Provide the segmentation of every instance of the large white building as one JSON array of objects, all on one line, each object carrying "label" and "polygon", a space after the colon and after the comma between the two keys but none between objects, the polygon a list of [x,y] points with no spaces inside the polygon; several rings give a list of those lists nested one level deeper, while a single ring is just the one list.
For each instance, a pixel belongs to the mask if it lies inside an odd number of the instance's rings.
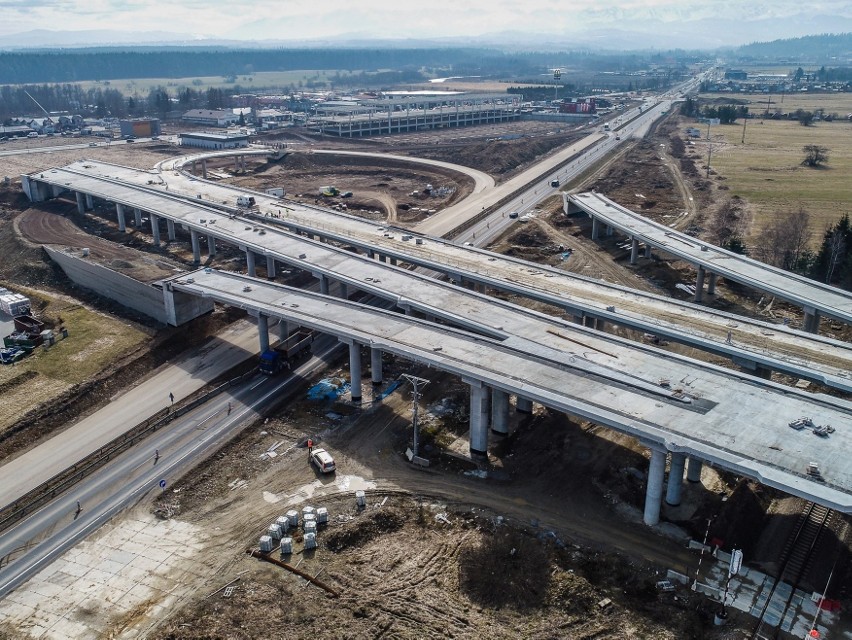
[{"label": "large white building", "polygon": [[181,146],[195,147],[215,150],[222,149],[229,149],[247,147],[249,144],[249,134],[234,133],[184,132],[179,134],[180,142]]},{"label": "large white building", "polygon": [[192,109],[183,114],[182,119],[185,122],[204,125],[207,126],[224,127],[232,124],[236,124],[239,120],[239,115],[230,110],[220,110]]}]

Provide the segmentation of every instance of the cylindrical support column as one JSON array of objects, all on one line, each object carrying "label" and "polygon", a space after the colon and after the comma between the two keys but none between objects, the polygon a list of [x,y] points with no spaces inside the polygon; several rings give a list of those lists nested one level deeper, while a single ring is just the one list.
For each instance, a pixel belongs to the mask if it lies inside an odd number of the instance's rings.
[{"label": "cylindrical support column", "polygon": [[614,229],[611,225],[607,225],[606,232],[606,237],[610,237],[614,235]]},{"label": "cylindrical support column", "polygon": [[815,309],[804,308],[804,315],[803,330],[812,333],[818,333],[820,320],[820,313]]},{"label": "cylindrical support column", "polygon": [[715,291],[717,279],[717,275],[715,272],[711,272],[709,275],[707,290],[708,295],[715,295]]},{"label": "cylindrical support column", "polygon": [[142,225],[142,213],[140,209],[138,208],[134,208],[134,215],[135,225],[137,229],[140,229]]},{"label": "cylindrical support column", "polygon": [[637,240],[634,236],[631,243],[631,251],[630,264],[633,265],[637,264],[638,260],[639,246],[638,238]]},{"label": "cylindrical support column", "polygon": [[86,208],[90,210],[94,209],[94,206],[93,197],[90,193],[85,195]]},{"label": "cylindrical support column", "polygon": [[668,481],[666,489],[666,504],[673,506],[678,506],[681,502],[681,492],[683,481],[683,477],[686,460],[685,454],[681,453],[672,453]]},{"label": "cylindrical support column", "polygon": [[116,203],[116,210],[118,226],[119,231],[126,232],[126,224],[124,208],[123,204]]},{"label": "cylindrical support column", "polygon": [[216,246],[216,242],[215,238],[212,234],[208,234],[207,237],[208,250],[208,254],[211,258],[215,256],[217,251]]},{"label": "cylindrical support column", "polygon": [[522,397],[517,395],[516,402],[516,411],[520,413],[531,414],[533,410],[533,404],[531,400]]},{"label": "cylindrical support column", "polygon": [[700,482],[703,464],[702,460],[695,457],[689,457],[687,469],[687,479],[689,482],[696,483]]},{"label": "cylindrical support column", "polygon": [[651,456],[648,473],[644,513],[643,520],[646,525],[653,526],[659,524],[665,474],[666,456],[666,452],[660,449],[650,448]]},{"label": "cylindrical support column", "polygon": [[703,301],[704,285],[704,281],[706,272],[703,266],[698,267],[694,301],[697,303]]},{"label": "cylindrical support column", "polygon": [[598,240],[599,236],[599,228],[600,224],[597,218],[593,217],[592,220],[592,225],[591,240]]},{"label": "cylindrical support column", "polygon": [[285,340],[290,334],[290,329],[289,324],[285,319],[280,319],[278,325],[278,336],[280,340]]},{"label": "cylindrical support column", "polygon": [[196,160],[193,160],[192,163],[192,173],[194,176],[197,172],[197,164]]},{"label": "cylindrical support column", "polygon": [[347,300],[349,296],[347,284],[343,282],[339,283],[340,296],[342,299]]},{"label": "cylindrical support column", "polygon": [[269,338],[268,317],[262,314],[259,314],[257,320],[259,339],[261,353],[269,349],[270,343]]},{"label": "cylindrical support column", "polygon": [[78,212],[81,215],[85,214],[86,210],[85,205],[85,195],[81,192],[75,192]]},{"label": "cylindrical support column", "polygon": [[176,241],[175,223],[172,219],[167,219],[167,232],[169,241]]},{"label": "cylindrical support column", "polygon": [[325,275],[320,275],[319,278],[320,289],[320,293],[324,295],[329,295],[329,278]]},{"label": "cylindrical support column", "polygon": [[494,433],[502,435],[508,435],[509,400],[509,393],[498,389],[492,389],[491,408],[491,428]]},{"label": "cylindrical support column", "polygon": [[255,255],[251,249],[246,249],[247,273],[249,276],[254,277],[256,276],[256,272]]},{"label": "cylindrical support column", "polygon": [[151,226],[153,238],[153,242],[154,246],[160,246],[160,237],[159,218],[152,213],[149,214],[149,218]]},{"label": "cylindrical support column", "polygon": [[207,166],[207,160],[203,158],[201,162],[202,166],[202,175],[204,179],[208,179]]},{"label": "cylindrical support column", "polygon": [[275,278],[277,274],[276,269],[276,265],[274,257],[270,255],[266,255],[266,262],[267,278]]},{"label": "cylindrical support column", "polygon": [[371,356],[371,380],[373,385],[379,385],[383,383],[382,361],[383,353],[381,349],[373,347],[370,352]]},{"label": "cylindrical support column", "polygon": [[652,256],[652,246],[648,243],[646,241],[645,246],[645,258],[650,259]]},{"label": "cylindrical support column", "polygon": [[191,229],[190,232],[191,242],[193,254],[193,259],[195,264],[200,264],[200,253],[199,236],[196,230]]},{"label": "cylindrical support column", "polygon": [[488,404],[487,387],[480,381],[468,381],[470,388],[470,453],[473,455],[487,455],[488,443]]},{"label": "cylindrical support column", "polygon": [[237,173],[239,168],[238,157],[239,156],[235,156],[234,159],[234,172]]},{"label": "cylindrical support column", "polygon": [[354,402],[360,402],[362,397],[361,378],[361,352],[359,343],[353,341],[349,343],[350,373],[350,382],[351,400]]}]

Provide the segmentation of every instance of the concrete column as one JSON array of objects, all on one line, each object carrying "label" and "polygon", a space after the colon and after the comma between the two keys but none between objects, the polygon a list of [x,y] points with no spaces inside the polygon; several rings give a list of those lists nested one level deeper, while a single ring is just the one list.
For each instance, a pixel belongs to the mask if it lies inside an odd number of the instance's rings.
[{"label": "concrete column", "polygon": [[134,208],[134,215],[135,225],[138,230],[142,227],[142,211],[138,208]]},{"label": "concrete column", "polygon": [[646,242],[645,245],[645,258],[650,259],[652,256],[652,248],[650,244]]},{"label": "concrete column", "polygon": [[270,255],[266,255],[266,264],[267,274],[268,278],[275,278],[277,274],[276,269],[276,265],[274,257]]},{"label": "concrete column", "polygon": [[651,456],[648,473],[644,513],[643,520],[646,525],[653,526],[659,523],[665,473],[666,453],[663,449],[650,448]]},{"label": "concrete column", "polygon": [[201,163],[202,167],[202,175],[204,179],[208,179],[207,166],[207,161],[206,159],[202,159]]},{"label": "concrete column", "polygon": [[216,242],[215,238],[212,234],[208,234],[207,236],[208,254],[211,258],[215,256],[217,252],[216,246]]},{"label": "concrete column", "polygon": [[280,319],[278,325],[278,336],[281,341],[285,340],[290,334],[289,328],[289,323],[283,319]]},{"label": "concrete column", "polygon": [[470,386],[470,453],[473,455],[487,455],[488,441],[488,402],[487,387],[480,381],[467,381]]},{"label": "concrete column", "polygon": [[533,410],[533,404],[531,400],[522,397],[517,395],[516,402],[516,411],[520,413],[531,414]]},{"label": "concrete column", "polygon": [[247,274],[252,277],[256,277],[256,272],[255,255],[251,249],[246,249],[247,270]]},{"label": "concrete column", "polygon": [[116,211],[119,231],[126,232],[126,224],[124,208],[123,204],[116,203]]},{"label": "concrete column", "polygon": [[703,463],[700,459],[693,457],[689,457],[687,469],[687,479],[689,482],[696,483],[700,482]]},{"label": "concrete column", "polygon": [[369,259],[371,259],[371,260],[375,258],[375,252],[372,250],[368,250],[367,254]]},{"label": "concrete column", "polygon": [[85,205],[85,197],[83,193],[79,192],[75,192],[78,212],[81,215],[85,214],[86,210]]},{"label": "concrete column", "polygon": [[238,157],[239,156],[235,156],[234,159],[234,172],[237,173],[239,168]]},{"label": "concrete column", "polygon": [[198,231],[191,229],[190,232],[192,249],[193,253],[193,259],[195,264],[200,264],[200,251]]},{"label": "concrete column", "polygon": [[270,343],[269,338],[268,317],[262,314],[259,314],[257,320],[259,339],[261,353],[269,349]]},{"label": "concrete column", "polygon": [[709,278],[707,290],[708,295],[715,295],[715,291],[717,278],[717,274],[713,272],[709,273]]},{"label": "concrete column", "polygon": [[340,282],[339,285],[340,293],[340,297],[345,300],[348,300],[348,296],[349,297],[347,284],[343,282]]},{"label": "concrete column", "polygon": [[171,219],[167,219],[167,227],[168,239],[171,241],[176,241],[175,222]]},{"label": "concrete column", "polygon": [[634,237],[633,239],[632,237],[630,264],[633,265],[637,264],[638,260],[638,256],[639,244],[638,240]]},{"label": "concrete column", "polygon": [[383,351],[378,348],[371,348],[371,380],[373,385],[379,385],[383,383],[382,361]]},{"label": "concrete column", "polygon": [[804,331],[812,333],[818,333],[820,320],[820,315],[818,310],[806,308],[804,310],[804,318],[803,327]]},{"label": "concrete column", "polygon": [[247,171],[247,167],[245,159],[245,155],[244,154],[240,156],[241,160],[241,164],[243,172]]},{"label": "concrete column", "polygon": [[694,301],[697,303],[702,302],[703,298],[704,281],[706,272],[703,266],[698,267]]},{"label": "concrete column", "polygon": [[592,217],[592,225],[591,240],[599,240],[599,228],[600,224],[597,218]]},{"label": "concrete column", "polygon": [[85,195],[86,209],[90,210],[94,209],[94,204],[92,195],[88,194]]},{"label": "concrete column", "polygon": [[154,246],[160,246],[160,237],[159,218],[152,213],[149,214],[149,218],[151,226],[153,238],[153,242]]},{"label": "concrete column", "polygon": [[360,345],[353,341],[349,343],[350,371],[350,379],[351,398],[353,402],[360,402],[362,397],[361,378],[361,358]]},{"label": "concrete column", "polygon": [[329,295],[329,281],[328,277],[324,275],[319,275],[320,289],[320,293],[324,295]]},{"label": "concrete column", "polygon": [[614,235],[614,229],[611,225],[607,225],[606,232],[606,237],[610,237]]},{"label": "concrete column", "polygon": [[491,408],[491,428],[494,433],[502,435],[508,435],[509,400],[509,393],[498,389],[492,389]]},{"label": "concrete column", "polygon": [[666,493],[666,504],[673,506],[678,506],[681,502],[681,492],[686,458],[685,454],[679,453],[672,453]]},{"label": "concrete column", "polygon": [[197,171],[197,164],[195,160],[193,160],[192,163],[192,174],[195,175]]}]

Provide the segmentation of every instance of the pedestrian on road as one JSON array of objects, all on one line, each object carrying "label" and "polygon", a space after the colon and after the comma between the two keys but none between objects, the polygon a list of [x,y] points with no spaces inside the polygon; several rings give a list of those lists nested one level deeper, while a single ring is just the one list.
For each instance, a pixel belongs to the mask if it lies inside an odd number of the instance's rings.
[{"label": "pedestrian on road", "polygon": [[154,460],[155,464],[157,462],[160,456],[159,457],[159,453],[158,449],[155,449],[155,453]]},{"label": "pedestrian on road", "polygon": [[169,395],[170,401],[172,405],[174,402],[174,396],[172,392],[170,392]]},{"label": "pedestrian on road", "polygon": [[76,513],[78,514],[81,512],[82,508],[79,500],[76,502],[77,508]]},{"label": "pedestrian on road", "polygon": [[227,414],[229,415],[231,414],[232,406],[230,402],[228,404]]}]

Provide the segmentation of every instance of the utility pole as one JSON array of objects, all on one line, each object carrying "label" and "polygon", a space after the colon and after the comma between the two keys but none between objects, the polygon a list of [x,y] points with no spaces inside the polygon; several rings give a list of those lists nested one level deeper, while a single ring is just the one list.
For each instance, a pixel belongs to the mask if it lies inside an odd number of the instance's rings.
[{"label": "utility pole", "polygon": [[743,125],[742,138],[741,143],[744,144],[745,142],[746,123],[747,121],[747,114],[744,114],[743,117],[744,122]]},{"label": "utility pole", "polygon": [[561,78],[561,69],[556,68],[553,72],[554,81],[555,85],[554,100],[555,102],[557,100],[558,92],[558,84]]},{"label": "utility pole", "polygon": [[408,374],[402,374],[402,377],[406,379],[412,386],[413,418],[413,441],[412,452],[414,457],[418,456],[419,448],[418,415],[418,405],[420,394],[420,389],[431,381]]},{"label": "utility pole", "polygon": [[708,129],[707,138],[708,154],[707,163],[706,178],[709,179],[710,171],[710,164],[712,148],[710,137],[710,123],[708,119]]}]

